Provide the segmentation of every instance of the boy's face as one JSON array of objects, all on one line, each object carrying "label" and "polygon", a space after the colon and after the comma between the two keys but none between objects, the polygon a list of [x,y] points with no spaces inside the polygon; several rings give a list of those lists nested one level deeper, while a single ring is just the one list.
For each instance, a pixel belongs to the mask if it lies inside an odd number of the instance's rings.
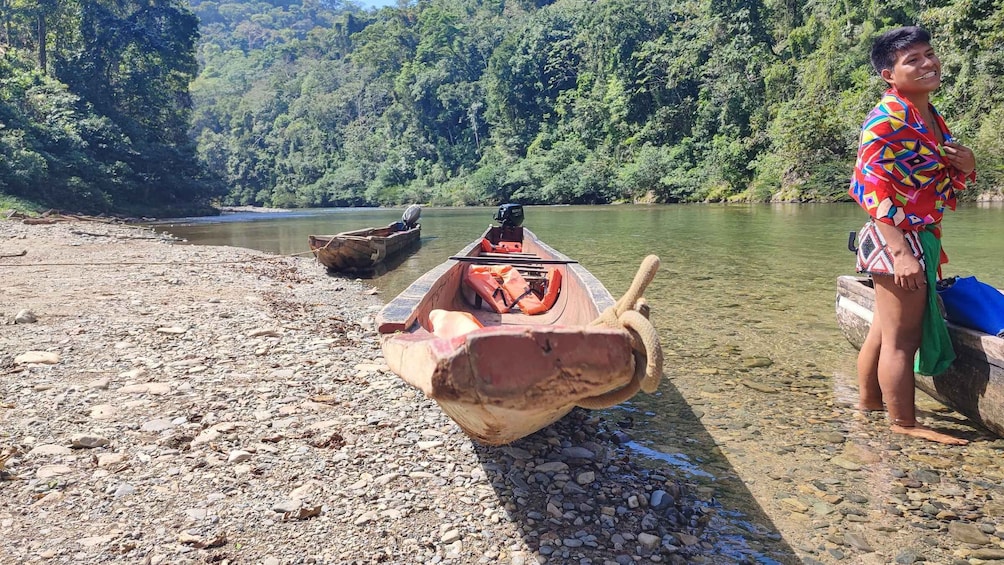
[{"label": "boy's face", "polygon": [[928,43],[917,43],[897,52],[896,59],[892,69],[884,69],[881,74],[888,84],[894,87],[903,94],[918,93],[931,93],[941,85],[941,63],[933,48]]}]

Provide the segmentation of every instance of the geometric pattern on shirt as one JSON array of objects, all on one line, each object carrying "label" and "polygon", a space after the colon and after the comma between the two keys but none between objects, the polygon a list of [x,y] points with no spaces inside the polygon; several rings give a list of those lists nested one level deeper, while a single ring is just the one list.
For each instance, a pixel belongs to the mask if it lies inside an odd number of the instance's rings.
[{"label": "geometric pattern on shirt", "polygon": [[[936,154],[925,144],[918,141],[902,141],[898,146],[887,144],[880,148],[877,157],[863,169],[866,174],[875,173],[877,167],[886,173],[886,178],[894,179],[902,186],[916,191],[925,189],[937,178],[937,174],[943,167]],[[912,202],[916,200],[916,193],[905,193],[900,192]]]},{"label": "geometric pattern on shirt", "polygon": [[[954,208],[955,189],[964,187],[963,175],[955,173],[939,151],[938,143],[913,106],[891,88],[866,119],[862,127],[857,162],[848,193],[874,217],[906,229],[922,224],[938,223],[946,207]],[[947,137],[950,133],[939,113],[932,107],[938,126]]]}]

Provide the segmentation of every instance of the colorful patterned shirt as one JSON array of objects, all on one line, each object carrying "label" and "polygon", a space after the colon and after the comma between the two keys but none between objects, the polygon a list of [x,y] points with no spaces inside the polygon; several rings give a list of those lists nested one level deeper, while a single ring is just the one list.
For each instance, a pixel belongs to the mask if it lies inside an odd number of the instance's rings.
[{"label": "colorful patterned shirt", "polygon": [[[965,189],[967,175],[953,168],[943,153],[935,133],[926,127],[917,108],[891,87],[868,116],[863,124],[855,169],[848,193],[876,220],[907,230],[930,229],[940,238],[940,223],[946,206],[954,211],[956,204],[955,191]],[[941,115],[932,107],[933,113],[946,142],[951,141],[952,137]]]}]

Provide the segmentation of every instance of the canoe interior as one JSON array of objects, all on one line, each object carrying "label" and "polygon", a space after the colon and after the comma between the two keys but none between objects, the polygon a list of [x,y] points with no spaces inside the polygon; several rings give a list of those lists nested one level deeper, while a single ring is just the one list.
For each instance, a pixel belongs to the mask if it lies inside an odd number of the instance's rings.
[{"label": "canoe interior", "polygon": [[[521,241],[523,255],[482,253],[480,237],[453,257],[426,273],[385,306],[376,318],[386,363],[401,378],[433,399],[470,437],[489,445],[502,445],[526,436],[558,420],[583,400],[596,398],[626,386],[633,378],[635,362],[630,333],[623,329],[588,325],[615,302],[604,286],[583,267],[540,241],[531,231],[521,227],[490,227],[482,236],[493,243]],[[469,264],[509,262],[530,273],[544,265],[561,271],[560,293],[551,309],[536,316],[517,312],[501,314],[476,307],[464,291],[463,275]],[[428,314],[434,309],[469,312],[486,327],[451,339],[433,336]]]},{"label": "canoe interior", "polygon": [[[468,265],[477,261],[447,260],[421,277],[384,307],[378,320],[378,330],[381,335],[395,332],[430,330],[429,313],[434,309],[470,312],[486,327],[512,325],[545,326],[557,324],[584,326],[597,317],[601,311],[614,304],[613,298],[603,285],[590,273],[568,257],[542,242],[528,229],[521,227],[503,227],[492,226],[482,236],[497,245],[500,241],[517,241],[522,243],[523,253],[534,255],[544,260],[557,262],[546,264],[562,273],[561,287],[557,300],[551,309],[539,315],[526,315],[519,312],[501,314],[477,307],[464,297],[462,277]],[[459,252],[457,256],[474,258],[484,256],[478,239]]]},{"label": "canoe interior", "polygon": [[[935,399],[999,435],[1004,436],[1004,339],[975,330],[949,323],[948,328],[957,358],[946,372],[937,376],[916,375],[916,386]],[[851,344],[858,348],[862,345],[870,327],[874,310],[874,292],[870,279],[853,276],[840,276],[837,282],[836,311],[839,328]]]}]

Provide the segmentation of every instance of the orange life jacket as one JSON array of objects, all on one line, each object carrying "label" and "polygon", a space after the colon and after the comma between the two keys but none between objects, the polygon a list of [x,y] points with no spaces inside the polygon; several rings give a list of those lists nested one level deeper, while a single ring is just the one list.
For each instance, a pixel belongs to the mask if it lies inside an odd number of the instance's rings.
[{"label": "orange life jacket", "polygon": [[463,280],[466,285],[475,291],[475,306],[481,308],[483,304],[488,305],[490,309],[498,313],[505,313],[509,311],[512,304],[496,275],[493,271],[495,267],[487,265],[469,265],[464,273]]},{"label": "orange life jacket", "polygon": [[501,314],[510,312],[516,305],[525,314],[532,315],[545,312],[553,306],[560,290],[561,276],[560,272],[553,268],[548,270],[546,291],[543,299],[539,298],[532,290],[530,285],[513,265],[469,265],[464,276],[464,282],[474,289],[478,298],[496,312]]},{"label": "orange life jacket", "polygon": [[562,277],[561,271],[556,268],[548,268],[545,292],[542,301],[544,308],[543,312],[550,310],[554,305],[560,292]]},{"label": "orange life jacket", "polygon": [[522,312],[526,314],[535,314],[546,311],[540,299],[533,292],[530,285],[523,277],[516,268],[511,265],[504,265],[500,267],[502,282],[502,287],[509,299],[510,305],[517,305]]},{"label": "orange life jacket", "polygon": [[486,238],[482,238],[480,245],[483,252],[502,253],[515,253],[522,252],[522,242],[504,241],[494,244]]}]

